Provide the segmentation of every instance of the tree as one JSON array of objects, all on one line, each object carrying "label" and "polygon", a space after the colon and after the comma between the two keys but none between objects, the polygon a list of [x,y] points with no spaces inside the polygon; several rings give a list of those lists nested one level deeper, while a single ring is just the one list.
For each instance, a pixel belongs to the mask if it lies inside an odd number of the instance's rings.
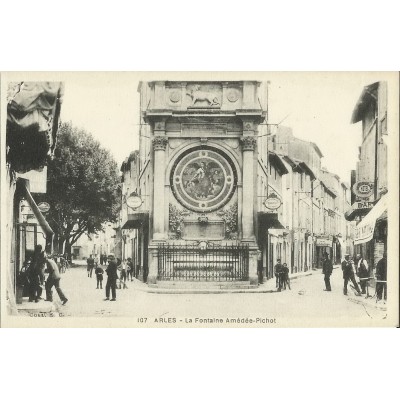
[{"label": "tree", "polygon": [[101,147],[100,143],[82,129],[74,128],[71,123],[62,123],[57,138],[57,147],[54,159],[49,162],[48,169],[48,178],[47,193],[40,196],[39,201],[45,201],[49,203],[51,208],[46,217],[56,235],[58,251],[61,252],[65,241],[65,251],[71,253],[71,247],[84,233],[91,234],[102,230],[102,224],[107,221],[115,221],[120,207],[120,181],[117,164],[108,150]]}]

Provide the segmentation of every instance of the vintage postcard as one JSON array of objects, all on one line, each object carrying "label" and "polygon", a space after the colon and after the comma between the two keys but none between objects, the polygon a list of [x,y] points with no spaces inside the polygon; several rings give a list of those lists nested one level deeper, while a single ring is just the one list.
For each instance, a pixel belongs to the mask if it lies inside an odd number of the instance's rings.
[{"label": "vintage postcard", "polygon": [[395,327],[399,325],[399,259],[398,255],[399,197],[399,72],[157,72],[2,72],[1,81],[1,327],[139,327],[143,328],[308,327]]}]

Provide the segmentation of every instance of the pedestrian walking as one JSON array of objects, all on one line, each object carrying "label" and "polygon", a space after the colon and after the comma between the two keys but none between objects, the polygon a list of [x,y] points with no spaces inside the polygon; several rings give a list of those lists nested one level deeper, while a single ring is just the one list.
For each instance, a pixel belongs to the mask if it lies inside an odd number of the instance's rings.
[{"label": "pedestrian walking", "polygon": [[359,287],[355,279],[354,269],[353,265],[355,264],[350,259],[350,255],[346,254],[344,259],[341,265],[343,273],[344,285],[343,291],[344,295],[347,295],[347,286],[349,281],[351,281],[358,295],[360,296],[361,294]]},{"label": "pedestrian walking", "polygon": [[282,269],[281,259],[277,259],[277,263],[274,267],[274,272],[276,279],[276,288],[280,289],[279,290],[280,292],[281,286],[281,278],[280,276]]},{"label": "pedestrian walking", "polygon": [[369,269],[367,261],[363,258],[361,254],[357,254],[356,261],[357,259],[356,269],[356,273],[360,280],[361,293],[363,294],[367,294],[368,290],[368,282],[370,278],[369,275]]},{"label": "pedestrian walking", "polygon": [[327,291],[331,291],[331,287],[330,278],[331,275],[333,270],[333,266],[332,262],[329,257],[329,253],[325,252],[323,261],[322,265],[323,267],[322,271],[324,275],[325,289],[323,290]]},{"label": "pedestrian walking", "polygon": [[49,256],[45,256],[45,260],[47,271],[49,274],[45,284],[46,294],[46,301],[53,301],[52,292],[52,287],[54,286],[63,305],[65,305],[68,300],[60,287],[60,283],[61,277],[57,263]]},{"label": "pedestrian walking", "polygon": [[96,269],[99,264],[99,258],[97,254],[95,254],[94,258],[93,262],[94,260],[94,269]]},{"label": "pedestrian walking", "polygon": [[102,284],[104,271],[102,267],[99,265],[98,265],[95,270],[95,272],[97,283],[97,289],[102,289]]},{"label": "pedestrian walking", "polygon": [[289,290],[291,290],[290,283],[289,273],[289,269],[287,265],[287,263],[284,263],[282,267],[282,277],[284,289],[286,290],[286,286],[288,286]]},{"label": "pedestrian walking", "polygon": [[67,253],[64,253],[63,258],[64,256],[65,264],[65,268],[68,269],[69,269],[69,265],[71,262],[72,261],[70,257]]},{"label": "pedestrian walking", "polygon": [[[116,301],[116,282],[118,278],[117,267],[117,265],[115,261],[115,257],[113,255],[109,255],[108,258],[108,265],[106,269],[107,276],[106,291],[106,296],[105,300],[109,300],[112,301]],[[111,300],[110,299],[110,289],[111,291],[112,296]]]},{"label": "pedestrian walking", "polygon": [[376,268],[376,274],[375,272],[376,282],[376,289],[377,301],[382,299],[382,294],[385,301],[387,300],[387,258],[386,251],[383,255],[382,259],[378,261]]}]

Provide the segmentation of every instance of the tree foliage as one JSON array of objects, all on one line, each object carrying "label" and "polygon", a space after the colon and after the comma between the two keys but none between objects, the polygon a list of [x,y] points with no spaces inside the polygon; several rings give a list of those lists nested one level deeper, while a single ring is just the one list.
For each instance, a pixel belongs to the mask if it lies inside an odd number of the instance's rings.
[{"label": "tree foliage", "polygon": [[50,203],[51,209],[46,217],[57,237],[60,251],[63,242],[66,242],[66,249],[69,253],[72,246],[83,233],[96,233],[102,229],[102,224],[107,221],[115,221],[119,210],[120,188],[119,184],[120,180],[116,163],[109,151],[101,147],[100,143],[84,130],[74,127],[69,123],[62,123],[58,134],[56,155],[48,166],[48,176],[47,193],[39,199]]}]

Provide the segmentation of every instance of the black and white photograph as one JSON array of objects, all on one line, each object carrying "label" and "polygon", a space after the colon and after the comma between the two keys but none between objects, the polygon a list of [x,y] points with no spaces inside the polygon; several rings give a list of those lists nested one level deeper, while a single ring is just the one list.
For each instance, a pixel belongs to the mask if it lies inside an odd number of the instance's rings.
[{"label": "black and white photograph", "polygon": [[80,327],[92,326],[213,328],[234,327],[395,327],[398,321],[398,183],[398,152],[399,86],[398,72],[246,72],[240,73],[156,72],[10,72],[1,74],[2,160],[1,304],[3,326]]}]

